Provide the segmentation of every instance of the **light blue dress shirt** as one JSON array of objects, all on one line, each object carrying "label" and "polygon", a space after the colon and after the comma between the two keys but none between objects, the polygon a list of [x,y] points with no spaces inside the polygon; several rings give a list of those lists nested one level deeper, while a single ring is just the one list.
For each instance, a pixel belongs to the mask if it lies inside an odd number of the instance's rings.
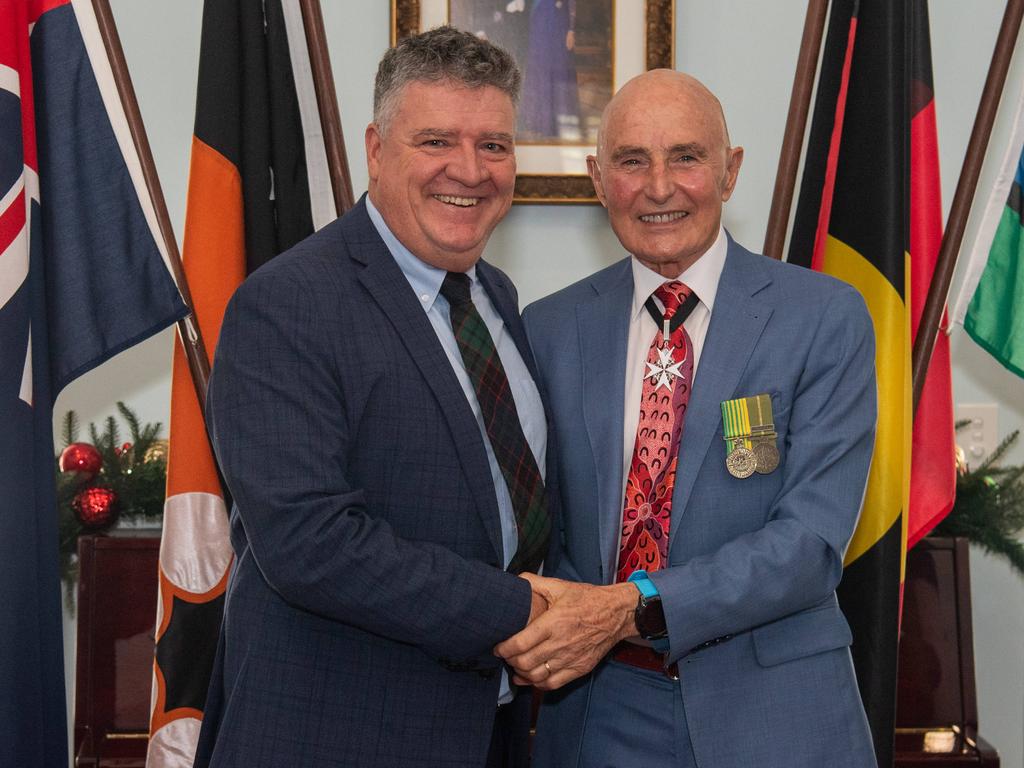
[{"label": "light blue dress shirt", "polygon": [[[392,233],[369,198],[366,203],[369,217],[415,293],[443,348],[477,421],[486,451],[496,496],[502,531],[503,563],[507,567],[518,546],[518,535],[510,493],[489,440],[475,391],[466,369],[451,325],[448,302],[439,290],[447,272],[424,262],[407,249]],[[546,443],[547,433],[543,405],[537,388],[511,336],[479,280],[474,267],[469,270],[471,299],[488,329],[507,376],[524,434],[543,478],[545,472]],[[511,702],[512,695],[507,674],[503,670],[498,704]]]}]

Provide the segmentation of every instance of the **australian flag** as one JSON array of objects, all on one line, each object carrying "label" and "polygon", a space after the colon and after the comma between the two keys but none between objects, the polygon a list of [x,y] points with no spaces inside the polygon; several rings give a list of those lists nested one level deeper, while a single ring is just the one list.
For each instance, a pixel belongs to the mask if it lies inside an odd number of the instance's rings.
[{"label": "australian flag", "polygon": [[67,749],[56,509],[53,472],[52,405],[57,393],[75,377],[180,319],[187,311],[167,267],[153,211],[89,0],[0,0],[0,737],[6,766],[66,767]]}]

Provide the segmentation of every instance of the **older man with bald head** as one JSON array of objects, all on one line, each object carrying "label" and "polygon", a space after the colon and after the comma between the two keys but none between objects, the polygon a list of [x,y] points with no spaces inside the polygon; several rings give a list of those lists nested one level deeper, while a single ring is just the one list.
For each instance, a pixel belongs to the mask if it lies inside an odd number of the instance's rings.
[{"label": "older man with bald head", "polygon": [[536,768],[658,766],[714,768],[863,768],[876,765],[849,652],[850,631],[835,599],[844,553],[858,517],[872,452],[876,417],[873,332],[869,316],[858,292],[834,279],[752,253],[733,241],[722,227],[722,208],[735,188],[744,150],[731,145],[721,104],[704,85],[683,73],[658,69],[631,80],[613,97],[603,116],[597,155],[587,158],[592,181],[627,258],[527,308],[524,317],[560,449],[550,485],[561,496],[560,556],[551,578],[528,577],[550,607],[540,618],[496,649],[516,670],[516,679],[548,690],[539,720],[533,760]]}]

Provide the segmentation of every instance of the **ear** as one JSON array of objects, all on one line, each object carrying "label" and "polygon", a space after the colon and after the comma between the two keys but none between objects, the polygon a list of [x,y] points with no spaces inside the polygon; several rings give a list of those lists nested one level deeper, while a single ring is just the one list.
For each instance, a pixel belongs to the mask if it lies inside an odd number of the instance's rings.
[{"label": "ear", "polygon": [[376,181],[379,175],[382,138],[379,130],[375,123],[370,123],[366,129],[364,138],[367,161],[368,174],[370,181]]},{"label": "ear", "polygon": [[588,173],[590,176],[598,198],[602,205],[607,208],[606,197],[604,192],[600,167],[596,156],[592,155],[588,155],[586,159]]},{"label": "ear", "polygon": [[742,147],[727,148],[727,156],[725,172],[725,181],[722,192],[722,201],[725,202],[730,198],[736,184],[740,167],[742,163],[744,152]]}]

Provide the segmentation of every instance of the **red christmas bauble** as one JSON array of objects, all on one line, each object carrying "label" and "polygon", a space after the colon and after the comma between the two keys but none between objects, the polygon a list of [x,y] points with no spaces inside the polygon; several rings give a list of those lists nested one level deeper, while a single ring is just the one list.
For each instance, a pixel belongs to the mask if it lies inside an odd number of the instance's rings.
[{"label": "red christmas bauble", "polygon": [[59,467],[62,472],[77,472],[87,479],[91,479],[100,471],[102,464],[102,458],[100,452],[93,445],[85,443],[71,443],[61,453],[59,459]]},{"label": "red christmas bauble", "polygon": [[117,495],[112,489],[99,486],[93,486],[82,490],[74,497],[72,505],[82,525],[89,528],[101,528],[111,523],[116,513]]}]

